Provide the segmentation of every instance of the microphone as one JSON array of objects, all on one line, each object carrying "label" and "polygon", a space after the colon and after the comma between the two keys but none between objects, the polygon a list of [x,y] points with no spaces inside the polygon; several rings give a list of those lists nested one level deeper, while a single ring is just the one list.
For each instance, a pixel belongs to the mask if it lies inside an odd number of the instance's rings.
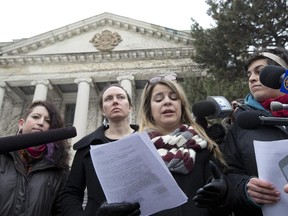
[{"label": "microphone", "polygon": [[267,65],[262,69],[259,77],[262,84],[270,88],[276,89],[280,89],[284,79],[285,75],[286,69],[280,66],[272,65]]},{"label": "microphone", "polygon": [[14,151],[40,145],[62,140],[74,137],[78,134],[75,127],[66,127],[68,128],[64,128],[52,129],[47,131],[30,133],[28,134],[21,134],[13,136],[1,137],[0,138],[0,154]]},{"label": "microphone", "polygon": [[[218,144],[221,144],[225,135],[226,132],[224,127],[220,124],[216,123],[208,127],[208,123],[205,117],[210,118],[223,118],[229,115],[233,112],[232,106],[230,104],[224,97],[220,96],[210,96],[205,100],[199,101],[195,103],[192,107],[192,112],[193,114],[196,118],[196,123],[200,125],[206,132],[208,136]],[[223,101],[225,105],[223,107]]]},{"label": "microphone", "polygon": [[206,132],[208,136],[218,144],[221,144],[224,139],[226,132],[225,128],[220,124],[218,123],[216,123],[212,125],[208,128],[207,128]]},{"label": "microphone", "polygon": [[194,103],[192,110],[193,115],[199,118],[202,118],[206,117],[210,119],[217,118],[224,118],[228,116],[233,112],[233,108],[229,102],[225,97],[221,96],[208,96],[206,100],[199,101]]},{"label": "microphone", "polygon": [[262,125],[287,126],[288,126],[288,118],[273,117],[269,117],[259,116],[259,114],[257,112],[253,111],[247,111],[240,113],[236,118],[236,122],[238,126],[244,129],[246,129],[251,130],[260,128]]},{"label": "microphone", "polygon": [[195,117],[200,118],[205,118],[205,117],[213,115],[215,112],[216,114],[216,107],[214,103],[212,101],[202,100],[203,101],[198,101],[193,104],[192,108],[192,112]]},{"label": "microphone", "polygon": [[288,104],[283,104],[279,102],[275,101],[274,101],[272,102],[271,102],[270,106],[270,110],[273,111],[287,110],[288,108]]},{"label": "microphone", "polygon": [[233,109],[230,103],[225,97],[221,96],[209,96],[208,95],[207,100],[213,102],[216,108],[216,112],[212,115],[207,117],[210,118],[224,118],[232,114],[233,110]]}]

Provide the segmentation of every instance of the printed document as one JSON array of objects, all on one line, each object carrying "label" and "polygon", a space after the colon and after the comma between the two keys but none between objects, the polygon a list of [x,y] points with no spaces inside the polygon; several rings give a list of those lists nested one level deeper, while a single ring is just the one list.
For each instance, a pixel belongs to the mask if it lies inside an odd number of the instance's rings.
[{"label": "printed document", "polygon": [[277,189],[281,193],[280,199],[276,204],[270,205],[263,205],[262,210],[264,216],[287,216],[288,204],[288,194],[284,192],[283,188],[287,182],[285,178],[278,165],[278,163],[282,158],[288,154],[288,140],[280,140],[276,141],[254,141],[255,154],[256,158],[257,165],[259,178],[266,180],[272,183]]},{"label": "printed document", "polygon": [[123,201],[132,202],[139,202],[140,204],[141,215],[150,215],[163,210],[176,207],[187,202],[187,197],[177,184],[151,140],[146,132],[139,133],[137,132],[119,140],[105,144],[96,146],[91,145],[91,149],[90,151],[93,164],[98,177],[106,197],[108,203],[123,202]]}]

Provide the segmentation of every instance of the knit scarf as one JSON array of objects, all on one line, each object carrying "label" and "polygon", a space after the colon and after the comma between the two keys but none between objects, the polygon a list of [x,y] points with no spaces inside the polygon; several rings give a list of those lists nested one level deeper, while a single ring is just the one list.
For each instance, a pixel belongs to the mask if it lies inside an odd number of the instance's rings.
[{"label": "knit scarf", "polygon": [[207,147],[207,141],[201,138],[194,129],[193,127],[186,125],[182,124],[173,132],[169,134],[162,136],[158,131],[154,130],[148,132],[148,133],[158,152],[161,156],[170,171],[171,171],[183,174],[187,174],[193,169],[196,157],[196,153]]},{"label": "knit scarf", "polygon": [[277,101],[283,103],[283,104],[287,104],[288,102],[288,96],[286,93],[285,95],[274,98],[272,98],[268,99],[261,103],[262,105],[265,109],[270,111],[274,117],[288,117],[288,110],[271,111],[270,106],[271,102],[273,101]]},{"label": "knit scarf", "polygon": [[34,164],[38,161],[42,159],[44,154],[45,154],[47,149],[47,145],[43,144],[45,145],[42,145],[37,148],[33,147],[31,147],[24,149],[18,150],[18,151],[20,158],[21,161],[25,168],[28,174],[28,172],[30,172],[33,165]]}]

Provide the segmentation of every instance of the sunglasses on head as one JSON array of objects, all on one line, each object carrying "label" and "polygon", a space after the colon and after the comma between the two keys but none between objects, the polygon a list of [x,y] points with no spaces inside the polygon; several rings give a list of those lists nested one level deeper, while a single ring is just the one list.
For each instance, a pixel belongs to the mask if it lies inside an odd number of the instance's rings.
[{"label": "sunglasses on head", "polygon": [[148,79],[148,84],[151,84],[156,83],[162,80],[175,81],[177,81],[177,75],[173,74],[168,74],[170,75],[163,75],[154,77],[149,80]]}]

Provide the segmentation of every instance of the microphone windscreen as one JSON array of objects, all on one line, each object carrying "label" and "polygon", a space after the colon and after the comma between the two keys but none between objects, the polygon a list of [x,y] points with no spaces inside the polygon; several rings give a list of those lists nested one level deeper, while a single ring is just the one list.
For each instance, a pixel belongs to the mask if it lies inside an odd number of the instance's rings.
[{"label": "microphone windscreen", "polygon": [[225,128],[223,127],[224,126],[218,123],[216,123],[212,125],[206,130],[208,136],[218,144],[221,144],[225,136],[226,132]]},{"label": "microphone windscreen", "polygon": [[264,85],[270,88],[276,89],[280,89],[281,87],[282,82],[281,80],[281,76],[285,74],[286,69],[282,67],[274,65],[267,65],[261,70],[260,75],[260,82]]},{"label": "microphone windscreen", "polygon": [[256,112],[252,111],[246,111],[239,113],[236,117],[236,122],[238,126],[244,129],[252,130],[254,129],[258,129],[261,125],[261,121],[258,114]]},{"label": "microphone windscreen", "polygon": [[68,128],[64,128],[52,129],[47,131],[31,133],[27,134],[22,134],[13,136],[3,137],[0,138],[0,153],[4,153],[18,150],[39,145],[46,144],[52,142],[58,141],[74,137],[77,135],[76,128],[74,127],[66,127]]},{"label": "microphone windscreen", "polygon": [[278,111],[283,110],[283,106],[282,103],[281,103],[277,101],[272,101],[270,105],[270,110],[273,111]]},{"label": "microphone windscreen", "polygon": [[192,111],[193,115],[199,118],[203,118],[209,116],[210,116],[216,113],[216,108],[215,104],[211,101],[205,100],[201,101],[199,101],[194,103],[192,107]]}]

